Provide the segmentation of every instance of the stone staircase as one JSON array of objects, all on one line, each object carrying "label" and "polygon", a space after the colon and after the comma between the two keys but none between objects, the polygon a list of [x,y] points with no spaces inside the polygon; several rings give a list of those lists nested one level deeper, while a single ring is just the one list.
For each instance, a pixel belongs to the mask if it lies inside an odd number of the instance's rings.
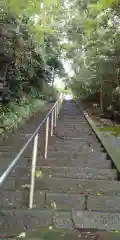
[{"label": "stone staircase", "polygon": [[[30,180],[31,158],[31,145],[25,155],[4,185],[0,193],[0,237],[8,235],[8,239],[12,236],[18,236],[21,232],[26,232],[26,239],[57,239],[70,239],[74,240],[86,238],[85,232],[88,234],[87,239],[99,240],[115,239],[119,239],[115,236],[103,231],[120,230],[120,183],[117,179],[117,170],[112,168],[112,161],[108,157],[86,120],[73,101],[64,101],[57,124],[56,135],[50,138],[48,150],[48,159],[42,158],[43,152],[43,146],[42,141],[39,142],[38,151],[34,200],[34,204],[33,209],[28,209]],[[6,153],[6,157],[1,158],[1,173],[14,152],[11,145],[2,146],[2,151]],[[44,236],[50,236],[47,238],[39,238],[44,231]],[[20,133],[19,140],[23,140],[24,136]]]}]

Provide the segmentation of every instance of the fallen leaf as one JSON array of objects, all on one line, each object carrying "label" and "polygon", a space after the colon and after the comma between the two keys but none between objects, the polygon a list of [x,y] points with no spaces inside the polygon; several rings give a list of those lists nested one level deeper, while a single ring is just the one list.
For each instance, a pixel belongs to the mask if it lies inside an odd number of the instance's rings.
[{"label": "fallen leaf", "polygon": [[58,208],[56,207],[56,203],[54,201],[53,205],[54,209]]},{"label": "fallen leaf", "polygon": [[26,233],[24,232],[20,233],[17,237],[17,239],[20,239],[26,237]]},{"label": "fallen leaf", "polygon": [[35,176],[36,174],[37,179],[38,178],[42,177],[43,174],[42,171],[36,171]]},{"label": "fallen leaf", "polygon": [[49,175],[49,178],[53,177],[51,176],[53,175]]},{"label": "fallen leaf", "polygon": [[101,196],[101,194],[99,193],[97,193],[97,196]]},{"label": "fallen leaf", "polygon": [[52,230],[53,227],[51,226],[49,226],[49,230]]},{"label": "fallen leaf", "polygon": [[21,185],[22,188],[30,188],[30,184],[24,184],[26,185]]}]

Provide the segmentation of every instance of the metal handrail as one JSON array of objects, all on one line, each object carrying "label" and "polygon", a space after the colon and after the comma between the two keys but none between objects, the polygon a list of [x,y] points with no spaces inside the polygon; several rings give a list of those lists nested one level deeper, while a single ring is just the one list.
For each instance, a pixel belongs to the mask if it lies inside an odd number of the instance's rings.
[{"label": "metal handrail", "polygon": [[50,115],[51,117],[51,129],[50,134],[52,137],[53,133],[53,126],[57,127],[56,126],[56,121],[58,117],[59,112],[63,101],[64,95],[61,93],[59,98],[57,100],[53,106],[49,111],[46,116],[36,129],[32,135],[24,145],[12,162],[0,177],[0,189],[4,183],[12,172],[17,163],[19,162],[21,157],[24,153],[27,148],[32,141],[34,141],[33,148],[32,162],[31,175],[30,195],[29,202],[29,207],[32,208],[33,204],[34,191],[35,179],[36,161],[37,157],[38,141],[39,130],[40,130],[44,123],[46,123],[45,140],[44,158],[47,158],[48,145],[49,129],[49,125]]}]

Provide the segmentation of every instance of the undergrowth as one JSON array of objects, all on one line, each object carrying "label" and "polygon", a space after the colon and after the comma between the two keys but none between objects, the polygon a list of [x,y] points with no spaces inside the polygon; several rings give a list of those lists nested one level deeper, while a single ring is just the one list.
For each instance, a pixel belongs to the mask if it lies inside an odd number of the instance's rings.
[{"label": "undergrowth", "polygon": [[22,123],[32,115],[43,108],[46,101],[36,97],[37,98],[30,97],[30,96],[27,98],[25,98],[21,100],[19,104],[15,102],[10,103],[8,107],[9,108],[3,109],[1,106],[0,111],[0,134],[4,134],[4,132],[9,131],[14,128],[17,128],[19,124],[21,124]]}]

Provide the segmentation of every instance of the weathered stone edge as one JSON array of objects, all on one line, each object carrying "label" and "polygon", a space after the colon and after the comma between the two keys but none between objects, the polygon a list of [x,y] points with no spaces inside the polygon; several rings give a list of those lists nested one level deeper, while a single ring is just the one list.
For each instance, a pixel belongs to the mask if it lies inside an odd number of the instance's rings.
[{"label": "weathered stone edge", "polygon": [[96,125],[93,120],[89,117],[88,113],[82,108],[84,107],[80,107],[80,105],[75,101],[79,108],[82,112],[85,118],[94,132],[97,137],[101,143],[107,153],[109,157],[112,161],[119,172],[120,172],[120,164],[118,164],[118,162],[120,158],[120,153],[119,156],[116,154],[115,148],[112,145],[107,143],[107,142],[104,138],[102,134],[103,133],[100,133],[97,129]]},{"label": "weathered stone edge", "polygon": [[[105,230],[109,231],[120,230],[120,214],[118,213],[106,213],[86,211],[74,210],[67,212],[55,211],[51,211],[47,210],[47,211],[30,210],[24,211],[19,210],[15,211],[1,211],[2,217],[2,222],[0,227],[1,231],[1,233],[5,233],[8,229],[7,228],[8,225],[11,231],[9,232],[14,231],[13,233],[17,232],[19,229],[20,231],[26,226],[29,231],[34,224],[34,228],[48,227],[49,230],[56,229],[84,229],[82,230],[89,229]],[[6,218],[8,218],[8,222],[5,226]]]}]

